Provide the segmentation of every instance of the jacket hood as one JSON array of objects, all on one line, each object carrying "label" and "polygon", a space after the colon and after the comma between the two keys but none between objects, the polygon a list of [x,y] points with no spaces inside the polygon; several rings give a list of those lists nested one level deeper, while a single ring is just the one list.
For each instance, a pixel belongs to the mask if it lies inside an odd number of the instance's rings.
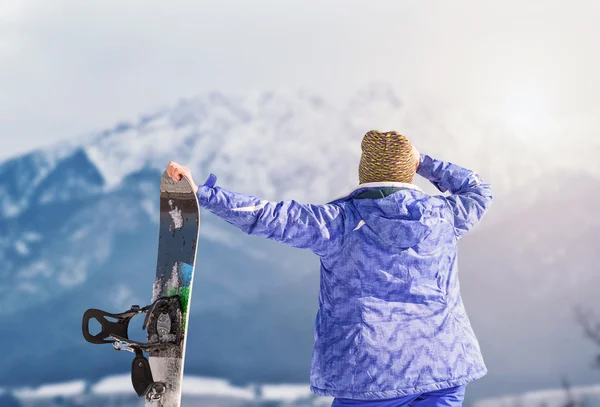
[{"label": "jacket hood", "polygon": [[404,249],[415,246],[428,236],[437,222],[431,216],[433,210],[430,197],[417,186],[413,184],[394,182],[362,183],[349,194],[330,203],[339,203],[345,201],[354,206],[361,219],[355,230],[360,228],[367,227],[386,245]]}]

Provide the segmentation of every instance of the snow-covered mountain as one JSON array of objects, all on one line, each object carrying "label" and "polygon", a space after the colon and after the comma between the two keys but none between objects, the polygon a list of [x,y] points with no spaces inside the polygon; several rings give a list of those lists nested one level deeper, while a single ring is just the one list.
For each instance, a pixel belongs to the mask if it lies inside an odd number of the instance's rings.
[{"label": "snow-covered mountain", "polygon": [[[570,307],[595,298],[597,255],[592,242],[597,240],[598,218],[588,215],[598,206],[600,163],[580,160],[580,144],[561,145],[561,138],[549,135],[538,149],[499,120],[472,112],[437,110],[405,102],[386,85],[374,85],[358,92],[356,98],[341,109],[314,95],[270,93],[239,96],[214,93],[199,96],[75,140],[4,161],[0,166],[0,344],[11,350],[0,365],[0,384],[15,385],[78,379],[94,379],[121,372],[130,362],[129,357],[84,342],[80,332],[81,316],[87,307],[118,311],[149,301],[156,258],[158,187],[161,172],[171,160],[190,165],[198,182],[214,171],[221,186],[269,199],[326,202],[356,185],[361,136],[370,128],[395,129],[406,133],[424,153],[473,168],[494,185],[496,201],[485,221],[461,245],[461,269],[464,297],[490,367],[490,378],[472,387],[482,396],[501,391],[519,391],[552,382],[564,370],[578,370],[580,382],[587,380],[589,360],[594,351],[571,318]],[[251,381],[308,381],[318,286],[317,259],[310,254],[247,236],[203,211],[198,268],[193,297],[186,372],[228,379],[241,384]],[[416,182],[432,194],[436,190],[421,179]]]},{"label": "snow-covered mountain", "polygon": [[[69,194],[61,191],[61,196],[31,195],[41,181],[64,159],[79,149],[102,176],[105,190],[115,188],[130,174],[149,168],[162,171],[170,159],[186,163],[201,177],[213,172],[219,175],[222,184],[270,198],[290,198],[324,201],[356,184],[360,137],[370,128],[397,129],[408,135],[423,152],[475,168],[493,181],[497,192],[504,192],[537,179],[550,168],[584,169],[595,175],[600,175],[600,163],[580,160],[583,150],[599,151],[600,143],[592,144],[592,137],[586,146],[573,134],[567,144],[560,135],[549,134],[536,144],[522,142],[524,136],[503,124],[502,119],[471,110],[437,110],[423,106],[406,104],[387,86],[378,84],[361,90],[345,108],[334,107],[321,98],[301,93],[294,95],[270,93],[242,97],[210,93],[191,99],[182,100],[173,107],[159,109],[134,120],[120,122],[111,128],[68,143],[63,143],[48,151],[39,151],[7,161],[0,169],[0,177],[15,176],[0,192],[0,213],[8,218],[25,210],[31,202],[51,202]],[[70,186],[78,187],[74,179]]]}]

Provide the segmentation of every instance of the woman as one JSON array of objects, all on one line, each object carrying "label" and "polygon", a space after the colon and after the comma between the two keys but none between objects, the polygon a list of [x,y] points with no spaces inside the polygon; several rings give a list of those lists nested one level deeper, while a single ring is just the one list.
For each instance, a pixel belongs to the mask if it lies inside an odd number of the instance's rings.
[{"label": "woman", "polygon": [[[369,131],[363,138],[358,187],[347,195],[324,205],[303,204],[293,201],[271,202],[215,186],[215,177],[197,187],[187,167],[171,162],[166,170],[175,181],[186,175],[194,186],[200,205],[248,234],[261,236],[299,248],[308,249],[320,257],[320,282],[319,305],[314,327],[315,339],[310,376],[312,393],[334,397],[333,406],[356,404],[371,406],[462,406],[466,384],[485,375],[487,371],[479,346],[461,299],[457,270],[457,241],[482,219],[492,202],[492,189],[475,172],[419,153],[404,136],[396,132]],[[428,195],[412,183],[415,173],[423,176],[448,195]]]}]

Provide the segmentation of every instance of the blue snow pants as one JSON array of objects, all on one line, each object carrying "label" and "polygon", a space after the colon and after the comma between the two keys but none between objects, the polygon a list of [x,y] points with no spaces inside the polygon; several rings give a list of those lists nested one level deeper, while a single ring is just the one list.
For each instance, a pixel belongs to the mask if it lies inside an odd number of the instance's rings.
[{"label": "blue snow pants", "polygon": [[464,400],[466,385],[446,389],[393,398],[367,400],[343,398],[335,398],[331,407],[461,407]]}]

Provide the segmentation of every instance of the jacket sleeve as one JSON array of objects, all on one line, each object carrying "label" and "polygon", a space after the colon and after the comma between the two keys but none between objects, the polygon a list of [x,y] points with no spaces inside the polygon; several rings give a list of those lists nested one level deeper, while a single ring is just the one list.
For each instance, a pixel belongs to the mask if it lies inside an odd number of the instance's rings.
[{"label": "jacket sleeve", "polygon": [[322,205],[301,204],[293,200],[277,202],[273,202],[240,193],[232,192],[218,186],[204,184],[198,188],[197,195],[200,206],[206,209],[249,235],[260,236],[298,248],[308,249],[320,256],[324,256],[331,252],[335,251],[342,236],[343,220],[343,212],[341,206],[332,204]]},{"label": "jacket sleeve", "polygon": [[427,179],[442,192],[450,191],[451,195],[442,197],[447,203],[453,213],[455,234],[460,238],[475,226],[482,218],[491,205],[492,201],[492,186],[484,181],[477,173],[449,162],[444,162],[434,159],[427,155],[421,154],[419,167],[416,172]]}]

